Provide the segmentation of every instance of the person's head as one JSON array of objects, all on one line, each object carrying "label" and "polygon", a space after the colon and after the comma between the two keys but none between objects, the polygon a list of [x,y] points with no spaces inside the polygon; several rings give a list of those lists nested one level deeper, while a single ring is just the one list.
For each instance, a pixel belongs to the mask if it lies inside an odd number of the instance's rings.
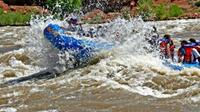
[{"label": "person's head", "polygon": [[100,25],[96,28],[99,29],[103,28],[102,27],[102,25]]},{"label": "person's head", "polygon": [[77,18],[71,18],[70,21],[72,24],[76,25],[78,22]]},{"label": "person's head", "polygon": [[179,41],[181,42],[181,46],[183,46],[189,43],[187,42],[189,41],[183,40]]},{"label": "person's head", "polygon": [[168,34],[165,34],[164,37],[166,39],[170,39],[172,37]]},{"label": "person's head", "polygon": [[94,27],[90,27],[90,31],[93,31],[94,29]]},{"label": "person's head", "polygon": [[157,32],[157,29],[154,25],[153,28],[153,32],[157,33],[155,32]]},{"label": "person's head", "polygon": [[194,38],[190,38],[189,41],[192,43],[196,43],[196,40]]}]

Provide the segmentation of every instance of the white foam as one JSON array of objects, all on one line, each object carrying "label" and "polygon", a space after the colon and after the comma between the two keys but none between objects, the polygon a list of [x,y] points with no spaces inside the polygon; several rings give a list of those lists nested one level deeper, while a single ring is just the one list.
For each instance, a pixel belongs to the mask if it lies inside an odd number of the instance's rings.
[{"label": "white foam", "polygon": [[16,109],[12,107],[4,107],[0,109],[0,112],[17,112],[17,109]]},{"label": "white foam", "polygon": [[22,94],[23,93],[19,92],[14,91],[13,93],[9,93],[1,96],[4,98],[13,97],[14,97],[22,95]]},{"label": "white foam", "polygon": [[59,112],[59,111],[55,109],[50,109],[52,110],[46,110],[36,111],[39,112]]},{"label": "white foam", "polygon": [[46,90],[36,87],[33,88],[30,90],[30,93],[34,93],[44,91]]}]

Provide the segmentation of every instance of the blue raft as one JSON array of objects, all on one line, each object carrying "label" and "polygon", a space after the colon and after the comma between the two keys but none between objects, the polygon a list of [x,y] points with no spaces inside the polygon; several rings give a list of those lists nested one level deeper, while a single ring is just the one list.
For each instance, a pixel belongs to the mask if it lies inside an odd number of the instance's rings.
[{"label": "blue raft", "polygon": [[200,70],[200,64],[199,63],[185,64],[187,63],[178,64],[166,62],[163,64],[169,67],[174,70],[180,71],[186,68],[199,68]]},{"label": "blue raft", "polygon": [[113,48],[114,44],[105,42],[93,41],[85,39],[78,39],[71,36],[66,35],[66,30],[58,25],[56,24],[49,24],[44,30],[44,34],[45,38],[46,38],[50,41],[53,46],[62,51],[66,51],[72,53],[75,58],[82,61],[83,60],[88,60],[93,54],[102,50],[108,50],[112,48]]}]

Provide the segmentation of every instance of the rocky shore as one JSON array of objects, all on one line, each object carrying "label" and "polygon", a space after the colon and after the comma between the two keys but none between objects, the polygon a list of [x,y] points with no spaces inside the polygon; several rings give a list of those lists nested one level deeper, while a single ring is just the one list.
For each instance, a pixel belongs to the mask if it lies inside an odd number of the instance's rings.
[{"label": "rocky shore", "polygon": [[[107,0],[106,4],[105,2],[104,4],[105,0],[101,0],[95,1],[97,0],[92,1],[88,0],[83,0],[83,7],[90,6],[90,10],[89,8],[87,13],[81,18],[85,21],[93,21],[98,20],[96,21],[106,22],[114,19],[120,16],[123,16],[125,12],[126,13],[129,13],[131,17],[139,16],[137,14],[138,8],[137,4],[138,0],[122,0],[124,1],[116,0]],[[193,5],[199,0],[153,0],[153,3],[155,6],[161,4],[175,4],[182,8],[184,11],[184,12],[181,16],[175,17],[171,17],[167,19],[193,19],[200,18],[200,8]],[[8,2],[6,3],[2,0],[0,0],[0,8],[2,8],[6,14],[7,11],[12,11],[16,12],[27,13],[33,11],[38,13],[42,13],[46,11],[40,5],[43,3],[39,2],[35,2],[28,0],[23,0],[20,2],[16,1],[18,0],[13,0],[12,2]],[[99,3],[103,5],[101,7],[90,5],[94,3],[95,4]],[[148,19],[151,20],[155,20],[154,16]],[[43,2],[46,0],[42,0]],[[112,12],[111,10],[112,7]]]},{"label": "rocky shore", "polygon": [[[4,10],[5,13],[8,11],[18,12],[23,13],[27,13],[31,12],[42,13],[44,11],[42,7],[36,4],[27,3],[29,4],[27,5],[26,3],[22,4],[17,3],[13,2],[8,2],[11,4],[7,4],[2,0],[0,0],[0,8]],[[13,0],[15,1],[17,0]]]}]

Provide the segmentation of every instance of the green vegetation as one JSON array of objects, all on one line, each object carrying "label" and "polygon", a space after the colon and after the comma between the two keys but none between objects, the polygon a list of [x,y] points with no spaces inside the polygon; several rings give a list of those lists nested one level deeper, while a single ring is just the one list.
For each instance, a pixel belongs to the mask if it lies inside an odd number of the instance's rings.
[{"label": "green vegetation", "polygon": [[178,6],[173,4],[173,5],[170,6],[169,11],[169,17],[177,17],[183,14],[183,12],[184,12],[182,8]]},{"label": "green vegetation", "polygon": [[173,4],[169,6],[165,5],[166,4],[162,4],[158,6],[157,5],[154,9],[154,11],[156,18],[156,19],[161,20],[169,19],[169,18],[173,17],[177,17],[183,14],[184,10],[183,12],[183,9],[178,6]]},{"label": "green vegetation", "polygon": [[82,0],[46,0],[45,4],[47,8],[48,7],[51,11],[52,10],[53,13],[64,13],[68,12],[69,13],[75,11],[73,10],[78,10],[80,9],[82,4]]},{"label": "green vegetation", "polygon": [[153,4],[152,0],[139,0],[138,2],[139,10],[139,14],[143,16],[143,19],[149,19],[147,18],[153,15]]},{"label": "green vegetation", "polygon": [[92,24],[96,24],[101,23],[103,19],[102,16],[98,15],[97,15],[92,18],[90,19],[92,20],[83,21],[86,23]]},{"label": "green vegetation", "polygon": [[142,15],[144,20],[149,18],[153,18],[159,20],[163,20],[168,19],[172,17],[177,17],[183,14],[184,13],[183,9],[178,6],[174,4],[169,5],[167,4],[154,5],[153,4],[152,0],[139,0],[138,7],[139,5],[139,15]]},{"label": "green vegetation", "polygon": [[10,12],[4,13],[2,9],[0,9],[0,25],[27,25],[31,18],[31,13],[26,14],[22,14],[17,12]]},{"label": "green vegetation", "polygon": [[127,6],[126,8],[124,8],[121,10],[122,16],[124,19],[129,20],[131,18],[130,14],[130,10]]},{"label": "green vegetation", "polygon": [[200,1],[197,1],[195,4],[195,6],[200,7]]},{"label": "green vegetation", "polygon": [[162,20],[167,18],[168,17],[168,13],[166,13],[166,9],[167,10],[165,6],[163,5],[165,4],[162,4],[160,5],[156,7],[155,6],[154,12],[156,16],[157,19]]}]

